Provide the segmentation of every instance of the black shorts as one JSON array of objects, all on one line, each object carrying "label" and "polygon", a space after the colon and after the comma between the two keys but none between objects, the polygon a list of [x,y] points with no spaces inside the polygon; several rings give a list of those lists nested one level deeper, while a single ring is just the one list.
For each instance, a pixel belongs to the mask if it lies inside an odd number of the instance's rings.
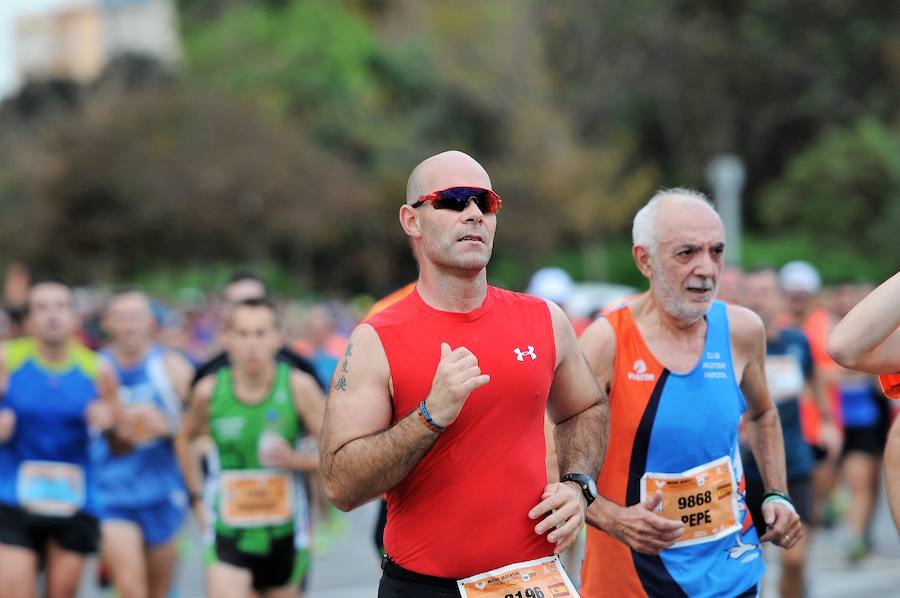
[{"label": "black shorts", "polygon": [[399,580],[383,575],[380,581],[378,591],[377,598],[459,598],[459,592],[457,589],[449,590],[412,581],[407,581]]},{"label": "black shorts", "polygon": [[888,427],[880,422],[872,426],[862,427],[846,427],[844,431],[844,440],[842,457],[852,452],[859,452],[878,457],[882,457],[886,444]]},{"label": "black shorts", "polygon": [[879,457],[883,456],[891,421],[891,408],[887,399],[877,394],[875,398],[877,409],[877,418],[870,426],[844,426],[844,440],[842,456],[846,456],[849,452],[860,452]]},{"label": "black shorts", "polygon": [[215,556],[218,561],[249,570],[252,576],[253,589],[258,591],[286,586],[292,584],[300,584],[303,580],[309,560],[308,550],[296,550],[293,535],[273,540],[268,554],[264,555],[251,554],[239,550],[236,538],[227,537],[217,533],[215,537]]},{"label": "black shorts", "polygon": [[[812,523],[814,500],[812,484],[809,477],[789,479],[787,489],[798,515],[803,523],[808,526]],[[761,481],[752,481],[748,479],[746,483],[746,503],[752,517],[757,532],[760,537],[766,532],[766,525],[761,511],[763,496],[765,492],[765,488]]]},{"label": "black shorts", "polygon": [[378,598],[458,598],[459,593],[455,579],[441,578],[420,574],[403,568],[384,557],[382,561],[383,575],[379,583]]},{"label": "black shorts", "polygon": [[82,512],[66,517],[57,517],[33,514],[19,507],[4,504],[0,504],[0,544],[24,547],[43,556],[48,541],[53,540],[64,550],[84,554],[96,552],[99,546],[100,532],[99,523],[95,517]]}]

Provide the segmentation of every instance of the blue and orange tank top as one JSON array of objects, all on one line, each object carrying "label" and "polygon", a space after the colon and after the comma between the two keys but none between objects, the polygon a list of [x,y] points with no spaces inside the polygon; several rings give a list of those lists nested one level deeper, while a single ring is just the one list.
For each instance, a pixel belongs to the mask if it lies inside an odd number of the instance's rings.
[{"label": "blue and orange tank top", "polygon": [[477,357],[481,371],[491,376],[490,382],[471,393],[456,420],[438,438],[432,448],[401,483],[387,493],[388,518],[384,536],[386,552],[398,565],[421,574],[460,579],[509,564],[551,555],[554,546],[534,532],[535,521],[528,519],[528,511],[538,504],[547,482],[544,431],[544,414],[556,363],[556,350],[550,311],[543,300],[489,286],[483,304],[470,313],[441,312],[427,305],[416,291],[367,320],[379,336],[389,363],[393,389],[392,405],[394,423],[409,415],[430,392],[444,341],[454,349],[464,345]]},{"label": "blue and orange tank top", "polygon": [[86,409],[99,395],[96,380],[100,367],[99,355],[73,342],[66,364],[50,364],[41,359],[33,338],[21,338],[5,344],[5,365],[8,377],[6,394],[0,405],[15,411],[16,425],[12,437],[5,443],[0,443],[0,503],[27,508],[38,513],[64,515],[70,510],[97,514],[97,502],[95,472],[89,457],[90,432],[86,418]]},{"label": "blue and orange tank top", "polygon": [[[683,505],[685,533],[694,536],[654,556],[635,552],[603,531],[589,527],[580,594],[586,598],[613,596],[693,597],[738,595],[757,584],[765,571],[758,539],[745,503],[745,483],[738,443],[739,422],[746,405],[733,369],[726,304],[716,300],[708,313],[706,343],[697,365],[684,375],[667,370],[653,355],[644,342],[630,310],[626,305],[606,315],[616,335],[616,352],[610,393],[611,433],[605,461],[598,482],[599,493],[620,504],[630,506],[642,501],[642,485],[650,481],[663,487],[667,478],[698,485],[700,491]],[[702,524],[708,515],[703,504],[724,500],[733,514],[727,525],[707,532]],[[729,481],[704,488],[704,477],[696,473],[722,470]],[[665,492],[662,506],[666,506],[669,495]]]}]

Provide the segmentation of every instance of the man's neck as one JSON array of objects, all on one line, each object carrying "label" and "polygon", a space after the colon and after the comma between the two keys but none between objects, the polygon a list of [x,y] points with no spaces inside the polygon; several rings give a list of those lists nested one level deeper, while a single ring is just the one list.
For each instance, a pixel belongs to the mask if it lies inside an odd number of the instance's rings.
[{"label": "man's neck", "polygon": [[486,297],[487,289],[486,270],[483,269],[474,274],[467,272],[460,274],[454,274],[442,273],[438,275],[424,270],[420,274],[416,288],[423,301],[432,308],[442,311],[464,313],[476,309],[482,305]]},{"label": "man's neck", "polygon": [[123,366],[132,366],[142,361],[147,354],[150,348],[150,344],[143,344],[132,347],[114,343],[110,347],[112,353],[116,361]]},{"label": "man's neck", "polygon": [[241,398],[249,401],[256,402],[263,400],[271,386],[274,378],[275,370],[275,362],[257,370],[245,370],[237,366],[234,367],[232,373],[235,389]]},{"label": "man's neck", "polygon": [[665,307],[648,292],[631,304],[631,309],[642,338],[653,355],[663,366],[676,373],[687,373],[695,368],[700,357],[706,340],[707,323],[705,318],[701,317],[692,322],[686,322],[674,317],[666,311]]},{"label": "man's neck", "polygon": [[705,335],[706,325],[705,318],[701,317],[691,321],[686,321],[675,317],[668,312],[660,301],[653,295],[651,290],[634,302],[632,310],[636,318],[647,325],[656,327],[661,331],[675,338],[688,339],[698,334]]},{"label": "man's neck", "polygon": [[35,338],[36,348],[39,357],[44,361],[51,364],[61,364],[65,362],[69,359],[69,346],[70,340],[68,339],[59,343],[49,343],[38,338]]}]

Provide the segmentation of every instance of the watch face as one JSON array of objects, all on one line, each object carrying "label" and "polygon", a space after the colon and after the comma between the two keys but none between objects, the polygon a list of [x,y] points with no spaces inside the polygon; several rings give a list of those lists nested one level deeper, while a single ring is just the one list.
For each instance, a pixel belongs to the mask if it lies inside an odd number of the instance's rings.
[{"label": "watch face", "polygon": [[572,481],[578,483],[582,488],[582,490],[587,496],[588,492],[591,496],[588,500],[589,503],[596,499],[598,492],[595,480],[591,477],[585,474],[568,474],[562,477],[562,481]]}]

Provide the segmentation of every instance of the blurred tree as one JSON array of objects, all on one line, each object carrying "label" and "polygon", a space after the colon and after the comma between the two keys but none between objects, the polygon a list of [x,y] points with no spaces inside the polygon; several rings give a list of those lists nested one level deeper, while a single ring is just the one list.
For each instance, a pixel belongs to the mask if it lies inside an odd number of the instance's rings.
[{"label": "blurred tree", "polygon": [[872,118],[864,118],[850,127],[830,131],[824,134],[819,142],[789,161],[784,177],[763,190],[760,207],[760,216],[773,232],[796,233],[815,240],[816,245],[841,248],[848,253],[854,253],[880,268],[882,276],[886,277],[896,271],[900,260],[900,247],[895,236],[900,217],[900,136]]},{"label": "blurred tree", "polygon": [[[82,106],[63,119],[33,125],[31,141],[23,144],[20,131],[30,126],[20,120],[6,123],[0,141],[6,172],[13,182],[0,197],[4,214],[16,215],[0,223],[4,253],[18,257],[43,270],[66,274],[80,280],[111,280],[165,264],[239,260],[263,264],[272,260],[288,265],[311,289],[314,285],[350,288],[368,285],[368,252],[387,261],[375,247],[358,248],[356,240],[372,209],[373,196],[354,169],[312,145],[295,124],[265,122],[246,106],[220,95],[183,86],[132,88],[105,80]],[[327,254],[327,268],[317,263]]]},{"label": "blurred tree", "polygon": [[704,168],[711,155],[727,150],[745,158],[750,175],[747,210],[751,225],[758,225],[751,204],[759,187],[780,174],[788,158],[811,143],[819,132],[870,113],[886,119],[896,115],[900,83],[900,4],[893,0],[798,2],[791,0],[749,0],[723,3],[717,0],[680,0],[669,2],[638,0],[631,2],[603,2],[541,3],[543,40],[556,96],[566,105],[583,137],[602,144],[609,143],[608,133],[623,126],[639,132],[641,157],[661,165],[666,180],[702,187]]},{"label": "blurred tree", "polygon": [[[309,288],[384,293],[414,277],[415,267],[396,219],[410,168],[423,157],[452,147],[467,151],[484,163],[507,204],[498,231],[497,254],[506,286],[519,287],[556,253],[582,256],[579,274],[592,278],[634,270],[624,242],[633,212],[660,183],[701,186],[705,163],[714,152],[733,151],[748,159],[747,223],[761,233],[774,226],[785,237],[800,228],[844,235],[872,251],[877,231],[860,240],[862,223],[834,208],[807,214],[797,206],[777,206],[809,182],[804,170],[827,172],[843,156],[870,174],[849,173],[836,185],[849,193],[864,189],[866,206],[887,222],[896,222],[894,166],[888,165],[892,134],[876,122],[894,122],[900,81],[900,5],[892,1],[825,0],[814,4],[781,0],[634,2],[620,3],[459,0],[452,3],[411,0],[212,0],[200,3],[180,0],[185,62],[175,75],[138,56],[120,60],[94,85],[86,88],[63,81],[32,85],[0,107],[0,248],[5,254],[91,279],[118,277],[162,264],[237,261],[281,265]],[[844,130],[842,141],[811,145],[829,130]],[[806,149],[805,167],[793,164],[779,183],[789,159]],[[765,185],[765,207],[754,204]]]}]

